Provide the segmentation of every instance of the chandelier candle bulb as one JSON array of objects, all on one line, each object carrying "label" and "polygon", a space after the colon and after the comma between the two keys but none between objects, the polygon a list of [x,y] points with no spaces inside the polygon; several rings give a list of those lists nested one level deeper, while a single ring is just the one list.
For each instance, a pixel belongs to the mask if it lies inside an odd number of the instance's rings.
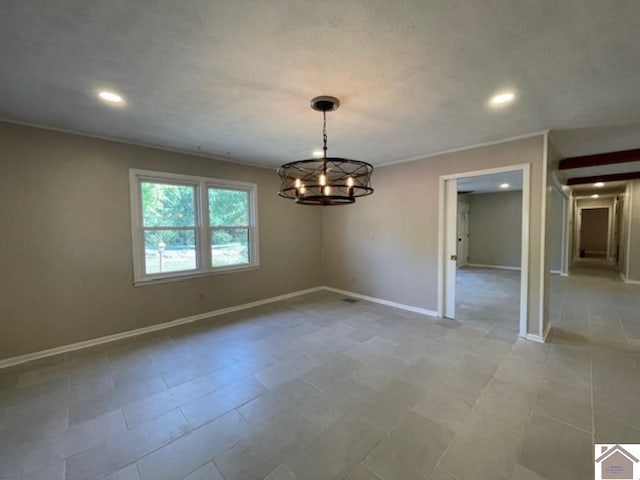
[{"label": "chandelier candle bulb", "polygon": [[293,199],[298,204],[323,206],[344,205],[354,203],[357,197],[369,195],[373,193],[371,185],[372,165],[363,161],[327,156],[326,113],[337,109],[340,103],[337,98],[328,96],[322,96],[311,99],[311,108],[323,113],[323,151],[320,159],[315,151],[314,158],[295,161],[282,165],[277,172],[281,179],[281,184],[278,195],[284,198]]}]

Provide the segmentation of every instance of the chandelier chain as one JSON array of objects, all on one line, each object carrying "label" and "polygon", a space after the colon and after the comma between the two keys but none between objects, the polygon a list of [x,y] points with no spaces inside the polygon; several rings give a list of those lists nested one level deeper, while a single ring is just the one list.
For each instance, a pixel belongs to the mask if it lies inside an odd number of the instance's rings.
[{"label": "chandelier chain", "polygon": [[327,138],[326,119],[326,111],[323,111],[323,147],[324,157],[326,160],[327,156],[327,142],[328,136]]}]

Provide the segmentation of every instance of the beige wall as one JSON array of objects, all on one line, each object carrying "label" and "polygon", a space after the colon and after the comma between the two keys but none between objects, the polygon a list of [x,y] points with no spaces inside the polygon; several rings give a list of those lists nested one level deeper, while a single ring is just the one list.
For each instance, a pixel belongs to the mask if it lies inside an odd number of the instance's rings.
[{"label": "beige wall", "polygon": [[384,299],[435,311],[437,307],[438,255],[439,176],[525,163],[531,164],[531,200],[529,244],[530,248],[528,332],[540,335],[539,321],[541,313],[541,226],[543,211],[541,203],[543,187],[547,179],[543,177],[544,137],[541,135],[520,140],[446,154],[376,169],[373,179],[374,195],[359,200],[352,207],[324,209],[324,254],[328,285]]},{"label": "beige wall", "polygon": [[470,207],[469,244],[469,263],[473,264],[521,268],[522,236],[522,191],[512,191],[469,195],[467,201]]},{"label": "beige wall", "polygon": [[[277,196],[278,178],[273,170],[234,165],[227,162],[27,127],[0,123],[0,262],[3,274],[0,278],[0,359],[151,325],[217,309],[316,286],[322,285],[322,210],[298,206]],[[256,271],[205,277],[137,288],[132,285],[132,270],[128,170],[137,168],[255,182],[258,187],[261,268]],[[198,301],[202,292],[205,301]]]}]

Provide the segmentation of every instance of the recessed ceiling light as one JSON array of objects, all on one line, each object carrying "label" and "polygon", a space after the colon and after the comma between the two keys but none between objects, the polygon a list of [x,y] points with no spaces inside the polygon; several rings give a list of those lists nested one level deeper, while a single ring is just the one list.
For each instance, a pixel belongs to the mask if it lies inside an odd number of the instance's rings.
[{"label": "recessed ceiling light", "polygon": [[599,188],[604,187],[605,183],[603,182],[597,182],[593,184],[593,186]]},{"label": "recessed ceiling light", "polygon": [[109,91],[99,91],[98,96],[103,100],[110,103],[121,103],[123,102],[123,98],[119,94]]},{"label": "recessed ceiling light", "polygon": [[321,158],[324,156],[324,152],[321,150],[315,150],[312,152],[312,156],[315,158]]},{"label": "recessed ceiling light", "polygon": [[512,102],[515,98],[515,94],[512,92],[503,92],[492,97],[489,103],[493,106],[503,106]]},{"label": "recessed ceiling light", "polygon": [[599,198],[599,195],[598,194],[594,194],[590,196],[592,197],[591,198],[595,199]]},{"label": "recessed ceiling light", "polygon": [[503,189],[507,189],[511,186],[510,185],[509,183],[502,183],[501,185],[500,183],[500,188]]}]

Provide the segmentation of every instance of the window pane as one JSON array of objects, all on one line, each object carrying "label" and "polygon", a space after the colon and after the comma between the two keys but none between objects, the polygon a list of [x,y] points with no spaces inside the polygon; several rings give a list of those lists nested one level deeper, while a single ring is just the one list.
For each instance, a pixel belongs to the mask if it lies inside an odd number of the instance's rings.
[{"label": "window pane", "polygon": [[234,265],[248,264],[250,260],[249,255],[249,230],[245,228],[212,229],[212,239],[212,266],[215,267]]},{"label": "window pane", "polygon": [[171,272],[195,270],[197,265],[196,258],[195,235],[195,230],[153,230],[144,232],[145,246],[145,274],[156,274],[164,272]]},{"label": "window pane", "polygon": [[195,226],[195,206],[194,202],[195,190],[195,186],[183,185],[173,185],[151,182],[142,182],[141,186],[143,217],[143,226],[148,227],[156,227],[165,226],[170,227]]},{"label": "window pane", "polygon": [[249,192],[244,190],[233,190],[218,188],[209,188],[208,192],[210,226],[249,226]]}]

